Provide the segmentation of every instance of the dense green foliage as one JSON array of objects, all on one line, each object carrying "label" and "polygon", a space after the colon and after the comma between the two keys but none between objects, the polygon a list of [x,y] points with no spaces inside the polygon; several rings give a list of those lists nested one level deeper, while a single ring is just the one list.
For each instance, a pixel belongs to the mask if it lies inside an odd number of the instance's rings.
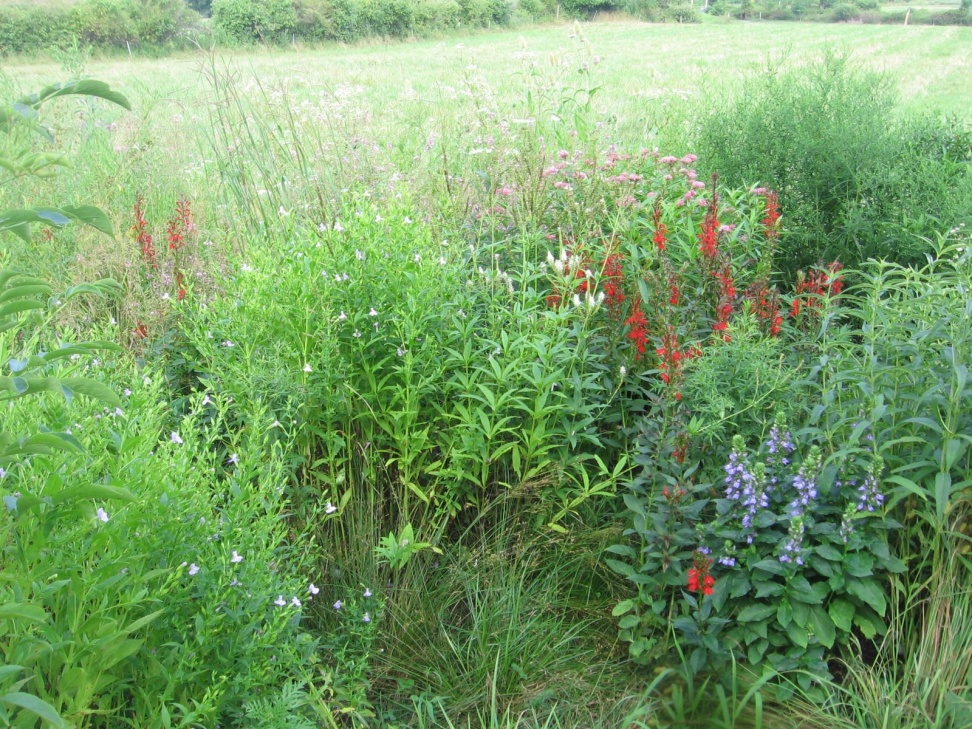
[{"label": "dense green foliage", "polygon": [[806,68],[773,68],[750,78],[742,95],[712,108],[700,121],[699,150],[708,167],[730,185],[760,184],[777,189],[788,227],[779,252],[780,265],[792,273],[801,267],[835,259],[852,266],[873,257],[909,264],[924,262],[929,236],[972,222],[972,175],[968,174],[972,153],[972,134],[956,121],[896,115],[896,95],[887,78],[856,69],[846,56],[828,54]]},{"label": "dense green foliage", "polygon": [[56,5],[5,5],[0,8],[0,54],[26,53],[46,50],[51,47],[63,47],[75,42],[103,47],[138,47],[142,45],[157,48],[185,42],[187,34],[197,25],[199,16],[187,7],[183,0],[84,0],[78,4],[68,7]]},{"label": "dense green foliage", "polygon": [[[357,59],[349,83],[286,70],[280,79],[210,62],[202,104],[150,104],[186,91],[139,90],[132,115],[104,102],[126,100],[104,84],[85,80],[48,88],[1,113],[0,266],[32,264],[49,280],[0,272],[0,560],[0,726],[61,725],[84,727],[491,727],[862,727],[950,729],[969,725],[972,628],[967,548],[972,500],[972,318],[969,234],[928,216],[908,222],[916,265],[872,260],[836,226],[816,252],[823,265],[805,266],[795,242],[830,180],[832,207],[846,218],[873,177],[918,198],[944,174],[956,192],[941,214],[963,201],[962,131],[955,124],[906,117],[881,81],[834,60],[779,73],[791,84],[767,132],[746,120],[744,96],[645,104],[669,147],[706,148],[711,157],[648,148],[606,109],[605,64],[574,24],[567,51],[534,53],[522,46],[493,84],[465,46],[435,85],[399,74],[395,102],[376,96],[356,76],[397,49],[324,51],[328,63]],[[719,147],[728,109],[741,116],[738,140],[773,138],[750,153],[784,168],[778,189]],[[236,27],[269,41],[303,21],[283,5],[266,17],[239,2]],[[884,167],[840,185],[831,176],[833,148],[876,157]],[[68,168],[34,113],[50,98],[44,119],[77,162]],[[868,226],[898,232],[902,223],[886,210]],[[888,128],[913,143],[886,156]],[[99,200],[116,226],[75,200]],[[19,208],[54,196],[58,207]]]}]

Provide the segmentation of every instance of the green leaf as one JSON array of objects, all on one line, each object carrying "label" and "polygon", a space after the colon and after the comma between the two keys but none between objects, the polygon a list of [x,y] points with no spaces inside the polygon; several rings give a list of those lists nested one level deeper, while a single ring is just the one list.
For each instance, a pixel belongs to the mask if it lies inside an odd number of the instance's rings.
[{"label": "green leaf", "polygon": [[861,579],[852,577],[847,579],[846,584],[846,588],[847,592],[861,600],[866,605],[872,608],[878,615],[883,616],[886,609],[886,599],[883,591],[879,584],[874,580],[870,579]]},{"label": "green leaf", "polygon": [[843,556],[841,552],[831,545],[825,544],[817,546],[815,551],[821,556],[830,561],[840,561]]},{"label": "green leaf", "polygon": [[860,612],[856,612],[854,618],[854,624],[856,624],[866,639],[872,639],[878,634],[883,632],[883,625],[879,618]]},{"label": "green leaf", "polygon": [[753,569],[763,570],[775,575],[784,575],[785,569],[778,559],[769,558],[761,561],[753,565]]},{"label": "green leaf", "polygon": [[811,608],[810,615],[810,625],[815,636],[823,646],[829,648],[833,647],[836,637],[835,625],[828,613],[820,606],[816,605]]},{"label": "green leaf", "polygon": [[68,95],[79,95],[90,96],[103,99],[116,104],[130,111],[132,106],[125,96],[119,92],[112,90],[107,83],[92,79],[82,79],[49,86],[38,93],[22,97],[17,103],[22,106],[36,109],[43,103],[51,99]]},{"label": "green leaf", "polygon": [[846,572],[851,575],[857,577],[867,577],[873,574],[874,559],[869,555],[861,552],[853,552],[845,556],[844,561],[844,567]]},{"label": "green leaf", "polygon": [[120,398],[108,387],[99,381],[88,378],[76,377],[70,377],[59,380],[61,384],[67,387],[76,394],[80,394],[97,400],[111,407],[121,407],[122,404]]},{"label": "green leaf", "polygon": [[796,622],[792,622],[785,628],[786,632],[792,643],[804,649],[808,647],[809,639],[808,633],[806,629],[799,626]]},{"label": "green leaf", "polygon": [[0,604],[0,620],[5,619],[16,619],[34,623],[46,623],[48,618],[47,614],[42,607],[28,603],[8,603],[6,604]]},{"label": "green leaf", "polygon": [[775,613],[777,609],[775,605],[759,604],[755,604],[747,606],[737,614],[737,621],[741,623],[755,622],[763,620],[769,617]]},{"label": "green leaf", "polygon": [[114,231],[111,221],[103,211],[96,207],[91,205],[80,205],[78,206],[65,206],[61,208],[62,211],[76,221],[83,223],[109,236],[114,237]]},{"label": "green leaf", "polygon": [[137,497],[130,491],[121,487],[93,484],[74,487],[61,490],[51,496],[52,504],[63,504],[81,500],[93,499],[118,500],[129,502],[135,502]]},{"label": "green leaf", "polygon": [[856,609],[853,603],[843,598],[835,598],[831,602],[828,608],[828,613],[836,627],[845,632],[850,633],[852,626],[852,622]]},{"label": "green leaf", "polygon": [[633,600],[628,599],[622,601],[615,606],[612,611],[612,616],[616,617],[627,613],[634,609],[635,603]]},{"label": "green leaf", "polygon": [[39,717],[58,729],[66,729],[70,726],[64,721],[52,706],[34,695],[21,692],[13,692],[0,696],[0,702],[19,707]]}]

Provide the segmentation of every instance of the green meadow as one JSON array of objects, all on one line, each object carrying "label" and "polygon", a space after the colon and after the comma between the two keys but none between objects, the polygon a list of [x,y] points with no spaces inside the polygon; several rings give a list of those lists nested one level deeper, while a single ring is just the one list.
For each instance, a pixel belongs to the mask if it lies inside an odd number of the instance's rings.
[{"label": "green meadow", "polygon": [[65,49],[44,57],[3,58],[0,161],[0,727],[536,727],[957,728],[972,725],[972,598],[968,560],[972,498],[972,317],[968,293],[972,280],[972,28],[705,20],[697,24],[647,24],[609,15],[596,21],[395,42],[184,52],[156,59]]}]

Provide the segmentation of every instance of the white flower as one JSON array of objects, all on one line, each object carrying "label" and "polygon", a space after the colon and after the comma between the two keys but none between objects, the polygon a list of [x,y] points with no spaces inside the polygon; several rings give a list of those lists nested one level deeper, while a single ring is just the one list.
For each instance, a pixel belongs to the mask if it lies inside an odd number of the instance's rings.
[{"label": "white flower", "polygon": [[378,316],[378,312],[372,307],[369,312],[369,316],[373,317]]},{"label": "white flower", "polygon": [[365,258],[365,254],[360,250],[356,250],[355,253],[357,260],[363,261]]},{"label": "white flower", "polygon": [[343,602],[341,600],[337,600],[333,605],[334,609],[337,610],[341,610],[343,606]]},{"label": "white flower", "polygon": [[368,598],[372,597],[373,594],[370,588],[366,588],[363,594],[363,597]]},{"label": "white flower", "polygon": [[355,330],[352,337],[359,338],[362,336],[361,331]]},{"label": "white flower", "polygon": [[419,254],[415,254],[412,260],[416,263],[420,263],[421,261],[421,255]]},{"label": "white flower", "polygon": [[172,432],[170,435],[170,439],[173,444],[181,445],[184,442],[177,432]]},{"label": "white flower", "polygon": [[228,462],[231,464],[237,464],[239,460],[238,454],[234,453],[228,458]]},{"label": "white flower", "polygon": [[239,553],[235,550],[232,552],[231,563],[239,563],[243,561],[243,556],[238,554]]},{"label": "white flower", "polygon": [[404,217],[403,222],[405,225],[409,225],[413,222],[412,221],[407,215],[406,217]]},{"label": "white flower", "polygon": [[310,373],[312,372],[312,368],[310,364],[308,363],[304,365],[303,370],[306,373]]},{"label": "white flower", "polygon": [[107,512],[106,512],[104,508],[98,507],[96,516],[98,520],[102,522],[109,522],[109,516]]},{"label": "white flower", "polygon": [[275,428],[282,427],[280,422],[278,420],[274,420],[270,427]]},{"label": "white flower", "polygon": [[325,514],[331,514],[337,511],[337,507],[328,501],[325,508]]},{"label": "white flower", "polygon": [[440,256],[438,260],[439,264],[440,265],[445,266],[447,262],[444,256]]},{"label": "white flower", "polygon": [[281,216],[285,217],[290,215],[290,212],[288,211],[281,205],[278,209],[278,214]]},{"label": "white flower", "polygon": [[232,348],[236,346],[232,341],[228,340],[222,342],[222,346],[228,348]]},{"label": "white flower", "polygon": [[337,232],[343,232],[344,228],[341,224],[339,220],[336,220],[333,225],[333,230]]},{"label": "white flower", "polygon": [[313,583],[311,583],[308,588],[309,593],[312,595],[316,595],[320,592],[320,588],[316,587]]},{"label": "white flower", "polygon": [[382,218],[380,214],[376,214],[375,218],[375,222],[381,222],[382,220]]},{"label": "white flower", "polygon": [[195,575],[200,571],[200,567],[193,563],[188,567],[188,573],[191,577]]},{"label": "white flower", "polygon": [[274,602],[275,605],[283,607],[287,604],[286,600],[280,595]]},{"label": "white flower", "polygon": [[366,623],[370,623],[371,622],[371,618],[370,613],[366,612],[362,618],[362,622]]},{"label": "white flower", "polygon": [[292,598],[291,602],[292,606],[297,607],[301,607],[302,603],[296,596]]},{"label": "white flower", "polygon": [[620,376],[622,379],[626,376],[627,372],[627,371],[626,367],[622,365],[620,368],[619,372]]},{"label": "white flower", "polygon": [[338,321],[344,321],[348,318],[347,317],[346,313],[342,310],[338,318]]}]

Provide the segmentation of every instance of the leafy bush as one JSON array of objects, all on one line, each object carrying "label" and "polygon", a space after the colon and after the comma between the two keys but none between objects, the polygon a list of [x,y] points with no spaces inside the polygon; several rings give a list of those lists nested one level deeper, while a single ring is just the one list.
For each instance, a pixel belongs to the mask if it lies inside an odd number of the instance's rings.
[{"label": "leafy bush", "polygon": [[266,42],[275,42],[288,39],[295,32],[297,25],[297,14],[290,0],[215,0],[210,7],[215,28],[223,32],[229,37],[241,43]]},{"label": "leafy bush", "polygon": [[71,38],[76,36],[77,31],[74,14],[66,8],[41,6],[2,5],[0,9],[0,55],[37,52],[52,46],[58,46],[69,42]]},{"label": "leafy bush", "polygon": [[704,116],[699,131],[700,152],[710,169],[717,170],[729,185],[765,184],[777,189],[788,232],[781,245],[779,264],[790,273],[819,261],[837,259],[852,266],[872,256],[911,264],[922,260],[929,249],[925,239],[972,218],[972,179],[968,174],[968,135],[957,124],[894,116],[895,97],[887,78],[856,70],[845,56],[829,54],[808,68],[773,71],[750,81],[736,101],[713,108]]}]

